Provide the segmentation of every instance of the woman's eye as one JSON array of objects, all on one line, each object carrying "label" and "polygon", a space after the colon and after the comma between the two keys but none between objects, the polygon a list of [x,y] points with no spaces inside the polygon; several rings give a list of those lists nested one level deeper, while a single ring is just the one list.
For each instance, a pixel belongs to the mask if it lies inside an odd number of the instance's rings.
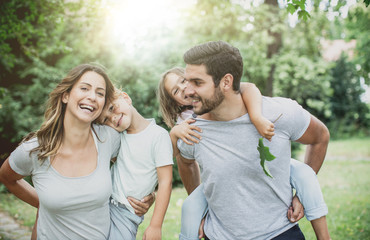
[{"label": "woman's eye", "polygon": [[104,93],[100,92],[97,93],[97,94],[102,97],[106,96],[105,95]]},{"label": "woman's eye", "polygon": [[181,82],[181,83],[185,83],[187,80],[184,78]]},{"label": "woman's eye", "polygon": [[87,88],[85,87],[81,87],[82,92],[83,91],[87,91]]}]

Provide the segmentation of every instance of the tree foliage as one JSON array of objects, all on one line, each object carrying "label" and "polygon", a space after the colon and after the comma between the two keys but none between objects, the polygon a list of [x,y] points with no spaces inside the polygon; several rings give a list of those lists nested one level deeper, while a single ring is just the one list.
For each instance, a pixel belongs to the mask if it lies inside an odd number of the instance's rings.
[{"label": "tree foliage", "polygon": [[[147,30],[146,34],[137,38],[132,46],[125,45],[125,41],[112,37],[110,30],[112,23],[107,20],[109,15],[107,4],[111,1],[91,0],[67,1],[43,0],[36,1],[26,0],[8,0],[0,2],[0,143],[3,147],[0,156],[3,160],[24,135],[39,128],[43,117],[44,105],[50,91],[69,69],[81,63],[94,62],[105,66],[114,83],[130,95],[137,110],[146,118],[154,117],[158,123],[165,127],[158,110],[158,101],[156,95],[157,85],[162,72],[175,66],[183,66],[182,54],[190,47],[207,41],[220,40],[229,42],[240,49],[244,62],[244,74],[242,80],[255,83],[265,95],[289,97],[295,99],[312,113],[321,119],[340,136],[341,133],[352,134],[369,127],[369,107],[361,101],[362,81],[369,84],[370,57],[369,26],[370,14],[364,3],[359,3],[350,10],[347,18],[337,17],[332,21],[327,18],[327,13],[320,10],[320,1],[314,1],[314,6],[308,17],[307,4],[304,0],[289,1],[283,10],[274,0],[258,5],[241,0],[220,1],[216,0],[197,0],[196,4],[179,11],[175,28],[164,27]],[[321,39],[353,39],[357,41],[354,59],[344,58],[332,63],[325,62],[321,54]],[[300,18],[292,24],[289,20],[290,13],[297,12]],[[346,1],[339,1],[334,10],[339,11]],[[177,183],[181,181],[174,171]]]}]

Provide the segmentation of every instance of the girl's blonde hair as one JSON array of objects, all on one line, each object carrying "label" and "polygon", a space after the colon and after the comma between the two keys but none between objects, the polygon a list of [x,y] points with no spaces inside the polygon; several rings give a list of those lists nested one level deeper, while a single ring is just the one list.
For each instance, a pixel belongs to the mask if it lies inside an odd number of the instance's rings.
[{"label": "girl's blonde hair", "polygon": [[29,134],[24,138],[22,142],[26,141],[37,136],[39,146],[33,149],[30,153],[37,152],[38,160],[43,163],[47,157],[56,155],[61,145],[63,138],[63,131],[64,127],[63,124],[66,106],[62,101],[63,94],[70,91],[84,73],[91,71],[100,75],[104,78],[106,85],[105,103],[111,100],[114,91],[114,87],[108,76],[105,72],[102,67],[90,64],[82,64],[72,69],[67,75],[54,89],[49,95],[44,116],[44,121],[38,131]]},{"label": "girl's blonde hair", "polygon": [[179,67],[175,67],[163,73],[159,83],[158,90],[158,96],[160,107],[160,111],[164,120],[164,121],[168,127],[172,128],[176,123],[178,116],[185,110],[191,108],[191,106],[180,106],[173,98],[168,92],[165,88],[165,83],[167,79],[168,74],[169,74],[173,73],[182,77],[184,77],[185,72],[184,68]]}]

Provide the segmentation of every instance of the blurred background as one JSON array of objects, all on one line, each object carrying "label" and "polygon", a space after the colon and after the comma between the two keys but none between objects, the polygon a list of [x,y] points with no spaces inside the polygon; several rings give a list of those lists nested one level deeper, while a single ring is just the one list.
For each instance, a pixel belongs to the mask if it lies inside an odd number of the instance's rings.
[{"label": "blurred background", "polygon": [[[155,0],[2,0],[0,7],[0,165],[26,134],[39,128],[43,119],[44,107],[49,93],[71,68],[79,64],[93,62],[104,66],[115,84],[131,96],[134,105],[143,116],[156,118],[157,123],[166,127],[159,113],[156,89],[162,72],[175,66],[184,66],[182,58],[184,52],[192,46],[208,41],[221,40],[226,41],[239,48],[244,60],[244,75],[242,80],[255,83],[264,95],[288,97],[296,100],[305,108],[320,119],[329,127],[333,141],[351,138],[367,139],[364,146],[366,167],[369,161],[370,113],[369,109],[370,97],[370,9],[368,0],[291,0],[287,1],[263,0],[190,0],[183,1]],[[175,168],[174,173],[174,187],[182,184]],[[368,199],[365,204],[369,210]]]}]

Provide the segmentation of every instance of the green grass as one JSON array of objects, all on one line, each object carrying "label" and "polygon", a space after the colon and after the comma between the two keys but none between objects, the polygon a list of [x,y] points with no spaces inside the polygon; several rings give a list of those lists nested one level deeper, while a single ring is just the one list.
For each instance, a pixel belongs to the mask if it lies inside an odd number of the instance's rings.
[{"label": "green grass", "polygon": [[[369,150],[370,142],[370,138],[355,139],[339,140],[330,142],[328,152],[328,156],[318,176],[325,199],[329,209],[329,213],[327,219],[330,233],[333,240],[345,240],[370,239],[370,167],[370,154]],[[181,205],[187,194],[183,188],[175,188],[172,193],[170,204],[165,219],[162,231],[163,235],[163,240],[169,240],[178,239],[178,235],[180,230],[181,212]],[[25,225],[32,226],[35,216],[35,209],[23,203],[10,194],[0,194],[0,208],[8,211],[12,215],[23,221]],[[299,222],[301,228],[305,235],[307,240],[316,239],[310,224],[305,218]],[[140,225],[137,239],[141,239],[144,232],[150,221],[153,209],[153,206],[146,215],[144,222]]]}]

